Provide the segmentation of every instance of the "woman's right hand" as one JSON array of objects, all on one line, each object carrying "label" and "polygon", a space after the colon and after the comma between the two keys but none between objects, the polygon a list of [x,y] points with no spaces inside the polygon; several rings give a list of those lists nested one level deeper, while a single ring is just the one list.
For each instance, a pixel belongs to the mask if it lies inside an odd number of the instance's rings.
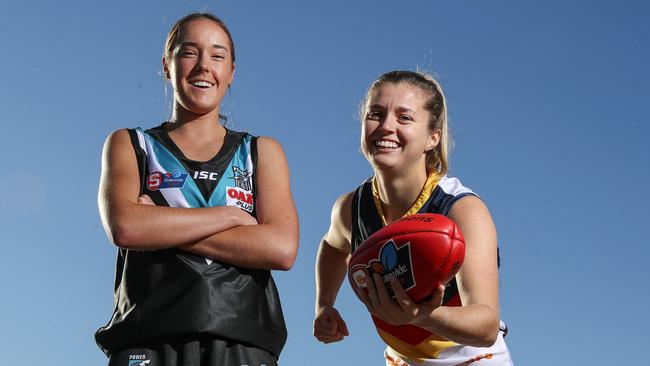
[{"label": "woman's right hand", "polygon": [[349,335],[346,323],[335,308],[331,306],[323,306],[318,309],[315,317],[313,334],[320,342],[327,343],[337,342],[343,340],[345,336]]},{"label": "woman's right hand", "polygon": [[236,218],[239,223],[239,225],[258,225],[258,222],[256,218],[251,215],[247,212],[241,209],[234,206],[225,206],[228,207],[232,207],[233,209],[233,214]]}]

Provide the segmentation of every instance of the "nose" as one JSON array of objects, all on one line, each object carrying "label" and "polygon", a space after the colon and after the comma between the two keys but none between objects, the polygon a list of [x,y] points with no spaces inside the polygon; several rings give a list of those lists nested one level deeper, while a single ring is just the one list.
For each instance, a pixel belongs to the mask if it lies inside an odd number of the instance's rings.
[{"label": "nose", "polygon": [[202,52],[199,56],[197,62],[196,67],[197,71],[204,72],[208,71],[208,63],[210,59],[210,55],[207,53]]},{"label": "nose", "polygon": [[387,133],[392,133],[396,131],[397,123],[396,118],[390,114],[386,116],[381,120],[380,121],[379,128]]}]

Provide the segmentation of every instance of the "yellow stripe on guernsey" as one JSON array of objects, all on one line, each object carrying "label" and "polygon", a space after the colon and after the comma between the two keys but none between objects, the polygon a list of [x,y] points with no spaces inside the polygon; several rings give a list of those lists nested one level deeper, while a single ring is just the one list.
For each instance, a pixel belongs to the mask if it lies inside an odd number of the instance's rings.
[{"label": "yellow stripe on guernsey", "polygon": [[441,352],[447,349],[458,345],[457,343],[444,339],[433,334],[422,342],[416,345],[409,344],[401,340],[382,329],[376,328],[379,335],[385,343],[401,356],[420,361],[427,359],[433,359],[438,358]]},{"label": "yellow stripe on guernsey", "polygon": [[[428,199],[441,178],[435,173],[428,174],[428,176],[424,186],[417,199],[406,213],[402,217],[410,216],[417,213]],[[373,199],[381,220],[383,227],[387,225],[386,219],[383,210],[383,208],[379,194],[376,177],[373,177],[372,184]]]},{"label": "yellow stripe on guernsey", "polygon": [[[411,359],[423,360],[424,359],[438,358],[441,352],[451,347],[458,346],[458,344],[431,333],[431,335],[419,343],[414,345],[401,340],[385,330],[377,327],[376,329],[383,341],[397,353]],[[421,193],[411,207],[402,217],[412,215],[417,213],[428,199],[441,178],[436,174],[429,174]],[[379,195],[376,178],[373,178],[372,187],[373,197],[375,205],[381,219],[383,226],[385,226],[386,222],[381,201]]]}]

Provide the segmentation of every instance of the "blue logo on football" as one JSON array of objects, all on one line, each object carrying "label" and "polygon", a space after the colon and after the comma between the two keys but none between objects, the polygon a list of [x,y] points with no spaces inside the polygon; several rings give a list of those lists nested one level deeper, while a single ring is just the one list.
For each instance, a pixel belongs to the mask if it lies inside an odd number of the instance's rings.
[{"label": "blue logo on football", "polygon": [[383,247],[380,252],[380,261],[383,268],[387,271],[391,271],[397,264],[397,249],[394,242],[392,240],[387,243]]}]

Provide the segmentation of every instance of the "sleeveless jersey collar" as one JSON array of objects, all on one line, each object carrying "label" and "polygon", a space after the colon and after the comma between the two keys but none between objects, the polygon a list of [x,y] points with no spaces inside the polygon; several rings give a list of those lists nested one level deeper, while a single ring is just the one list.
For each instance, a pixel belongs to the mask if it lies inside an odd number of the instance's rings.
[{"label": "sleeveless jersey collar", "polygon": [[[417,213],[428,199],[436,186],[441,179],[438,174],[430,173],[418,197],[407,211],[402,217],[405,217]],[[379,194],[376,177],[372,177],[372,188],[373,200],[380,218],[383,226],[386,226],[387,224]]]}]

